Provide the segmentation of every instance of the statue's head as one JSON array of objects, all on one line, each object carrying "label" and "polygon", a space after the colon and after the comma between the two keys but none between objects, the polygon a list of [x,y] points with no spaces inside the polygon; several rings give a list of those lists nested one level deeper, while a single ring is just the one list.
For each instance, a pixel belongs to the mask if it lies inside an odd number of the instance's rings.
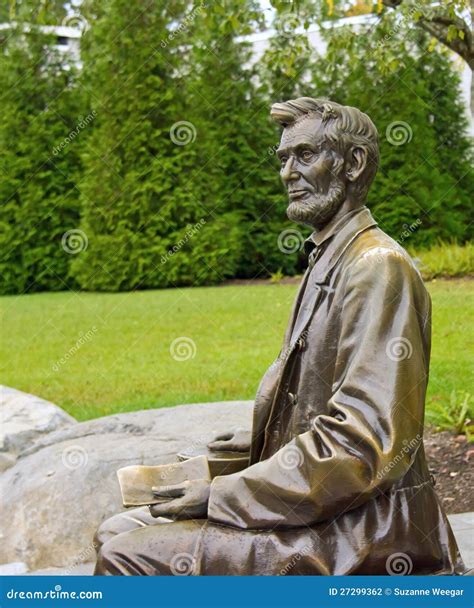
[{"label": "statue's head", "polygon": [[333,218],[346,201],[350,209],[363,205],[369,189],[377,170],[379,159],[378,135],[376,127],[368,116],[356,108],[321,99],[309,98],[300,98],[282,103],[275,103],[271,109],[271,117],[284,127],[277,154],[281,162],[281,177],[289,193],[288,217],[294,221],[321,228]]}]

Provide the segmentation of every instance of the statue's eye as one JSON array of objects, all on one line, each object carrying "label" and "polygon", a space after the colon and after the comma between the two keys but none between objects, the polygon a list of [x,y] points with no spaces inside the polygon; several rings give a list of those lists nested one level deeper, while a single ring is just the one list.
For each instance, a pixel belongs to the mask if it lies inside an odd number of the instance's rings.
[{"label": "statue's eye", "polygon": [[288,160],[288,157],[284,156],[280,157],[281,166],[284,167],[286,164]]},{"label": "statue's eye", "polygon": [[312,160],[314,156],[314,152],[312,150],[306,149],[308,150],[303,150],[301,154],[301,157],[303,161],[308,162]]}]

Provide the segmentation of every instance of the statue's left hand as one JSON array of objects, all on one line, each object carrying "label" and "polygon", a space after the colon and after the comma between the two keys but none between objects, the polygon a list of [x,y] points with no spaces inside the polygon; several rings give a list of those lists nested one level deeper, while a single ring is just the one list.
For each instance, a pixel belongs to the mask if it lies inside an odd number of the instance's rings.
[{"label": "statue's left hand", "polygon": [[247,452],[250,450],[251,442],[251,431],[238,428],[234,431],[218,435],[213,441],[207,444],[207,447],[212,451],[224,451]]},{"label": "statue's left hand", "polygon": [[152,488],[153,492],[156,496],[170,498],[171,500],[150,506],[150,512],[153,517],[169,517],[175,520],[207,517],[207,513],[210,490],[210,481],[203,479],[199,480],[186,481],[180,484],[165,486],[161,486]]}]

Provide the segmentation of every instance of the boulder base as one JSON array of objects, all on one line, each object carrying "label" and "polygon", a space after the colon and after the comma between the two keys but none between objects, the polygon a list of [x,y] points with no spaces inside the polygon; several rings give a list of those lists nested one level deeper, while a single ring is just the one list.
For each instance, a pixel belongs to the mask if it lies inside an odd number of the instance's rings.
[{"label": "boulder base", "polygon": [[239,427],[250,429],[253,402],[245,401],[187,405],[115,415],[72,425],[39,437],[28,450],[22,452],[14,465],[0,475],[0,493],[2,499],[0,508],[2,563],[25,562],[30,570],[49,567],[64,568],[66,572],[94,559],[93,535],[99,524],[106,518],[122,510],[120,491],[116,474],[117,469],[132,464],[155,464],[175,462],[177,453],[185,449],[205,445],[217,434]]},{"label": "boulder base", "polygon": [[56,405],[33,395],[4,386],[0,386],[0,470],[4,470],[14,463],[16,455],[31,445],[33,441],[43,435],[77,422],[76,420]]}]

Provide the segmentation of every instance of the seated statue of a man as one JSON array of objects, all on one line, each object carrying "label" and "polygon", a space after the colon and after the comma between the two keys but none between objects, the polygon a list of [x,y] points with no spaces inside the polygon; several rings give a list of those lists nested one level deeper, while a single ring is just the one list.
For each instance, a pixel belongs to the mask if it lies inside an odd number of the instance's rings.
[{"label": "seated statue of a man", "polygon": [[[430,298],[409,255],[379,227],[364,203],[379,161],[378,134],[372,120],[358,109],[319,99],[302,98],[272,105],[271,116],[284,127],[277,155],[281,164],[281,177],[289,195],[288,218],[314,229],[305,246],[310,258],[295,302],[280,355],[266,372],[256,396],[248,467],[237,473],[208,480],[189,481],[170,489],[170,501],[119,514],[104,522],[95,536],[100,546],[95,574],[115,575],[243,575],[452,574],[464,571],[458,549],[426,464],[423,445],[424,406],[430,358]],[[241,434],[223,443],[230,449],[246,449]]]}]

